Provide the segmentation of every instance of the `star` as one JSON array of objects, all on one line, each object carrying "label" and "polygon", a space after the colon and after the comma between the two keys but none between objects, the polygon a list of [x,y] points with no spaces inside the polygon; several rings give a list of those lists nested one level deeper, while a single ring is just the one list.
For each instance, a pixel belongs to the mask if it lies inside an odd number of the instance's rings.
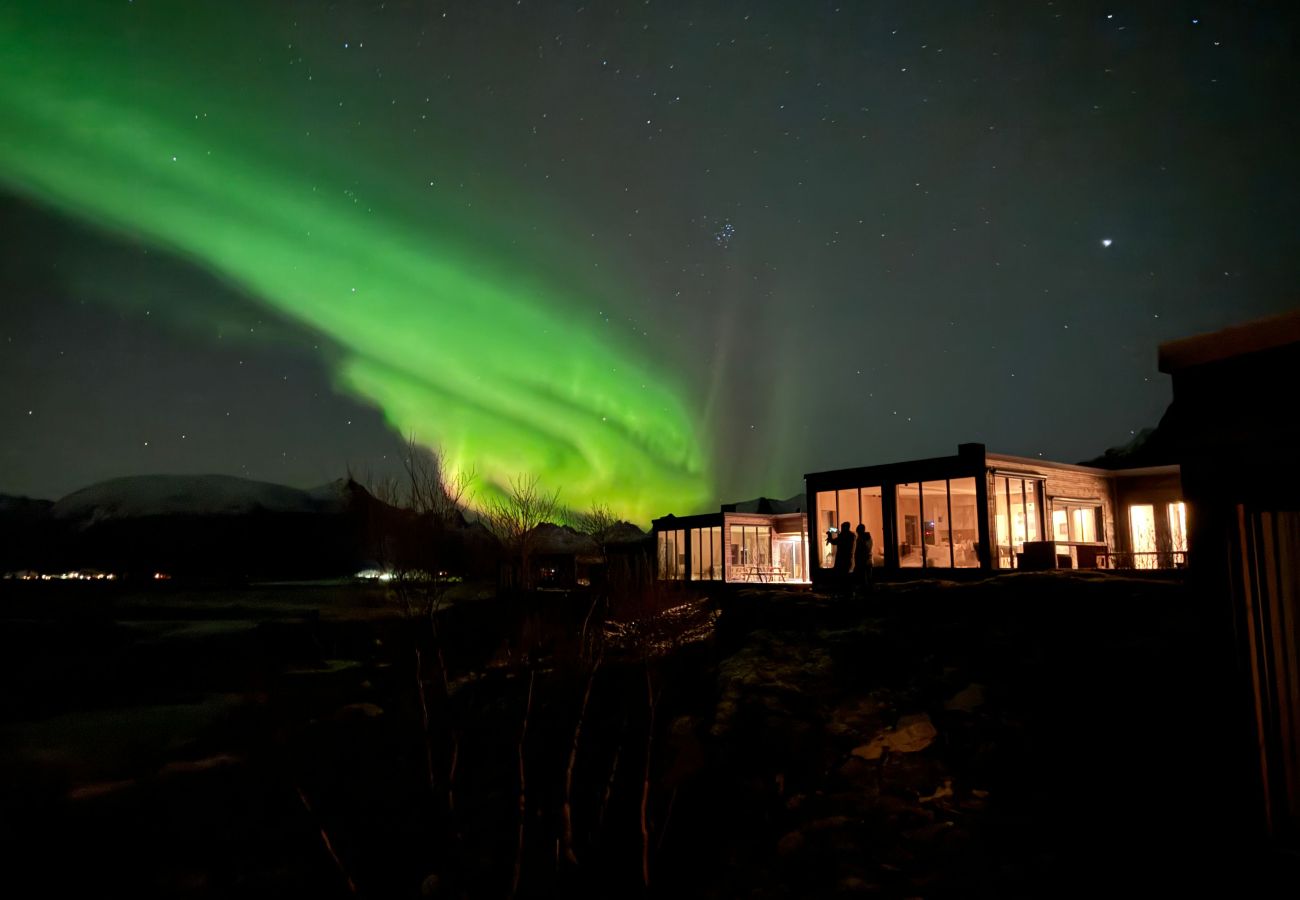
[{"label": "star", "polygon": [[1113,240],[1109,238],[1103,238],[1100,242],[1103,248],[1109,248],[1113,244]]}]

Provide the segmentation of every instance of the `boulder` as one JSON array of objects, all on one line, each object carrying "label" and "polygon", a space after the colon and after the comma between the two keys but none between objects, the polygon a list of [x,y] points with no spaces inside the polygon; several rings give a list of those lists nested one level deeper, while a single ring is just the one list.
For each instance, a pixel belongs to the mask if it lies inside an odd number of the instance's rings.
[{"label": "boulder", "polygon": [[902,717],[894,729],[877,735],[871,742],[853,749],[852,754],[857,757],[869,760],[879,759],[886,749],[901,753],[912,753],[922,751],[930,745],[938,734],[927,714],[921,713]]}]

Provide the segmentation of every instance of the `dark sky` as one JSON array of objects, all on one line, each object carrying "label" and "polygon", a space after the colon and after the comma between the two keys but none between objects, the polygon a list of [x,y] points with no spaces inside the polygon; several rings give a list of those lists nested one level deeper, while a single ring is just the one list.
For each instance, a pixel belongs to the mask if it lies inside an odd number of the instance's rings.
[{"label": "dark sky", "polygon": [[0,14],[0,492],[55,497],[108,476],[160,472],[220,472],[310,487],[355,468],[392,466],[404,432],[440,446],[488,483],[532,471],[576,507],[601,499],[636,519],[799,490],[803,472],[949,453],[966,440],[1000,451],[1070,461],[1093,456],[1159,420],[1171,391],[1154,366],[1158,343],[1293,307],[1300,255],[1296,177],[1300,17],[1293,4],[868,2],[853,3],[233,2],[17,0]]}]

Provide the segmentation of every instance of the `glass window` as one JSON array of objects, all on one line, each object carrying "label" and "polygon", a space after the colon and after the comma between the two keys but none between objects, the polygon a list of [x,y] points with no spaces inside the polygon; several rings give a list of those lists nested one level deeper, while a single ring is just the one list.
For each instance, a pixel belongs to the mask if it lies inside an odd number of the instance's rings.
[{"label": "glass window", "polygon": [[771,566],[771,527],[765,526],[746,527],[747,545],[750,551],[748,555],[755,566]]},{"label": "glass window", "polygon": [[714,580],[723,579],[723,544],[722,535],[723,529],[720,525],[709,529],[710,535],[711,563],[710,578]]},{"label": "glass window", "polygon": [[1069,518],[1067,510],[1063,507],[1054,505],[1052,512],[1052,525],[1053,539],[1060,541],[1069,541]]},{"label": "glass window", "polygon": [[770,578],[772,562],[772,534],[770,526],[747,526],[733,525],[730,529],[730,541],[729,564],[731,568],[727,581],[764,581]]},{"label": "glass window", "polygon": [[995,507],[995,537],[997,549],[998,568],[1012,568],[1013,562],[1011,542],[1009,503],[1009,479],[1005,476],[995,476],[994,481]]},{"label": "glass window", "polygon": [[1010,515],[1013,552],[1020,552],[1027,537],[1027,523],[1025,502],[1024,483],[1023,479],[1008,478],[1008,500]]},{"label": "glass window", "polygon": [[925,567],[952,567],[951,521],[948,506],[947,481],[930,481],[921,483],[922,536],[922,546]]},{"label": "glass window", "polygon": [[701,542],[701,529],[690,529],[690,543],[691,571],[690,578],[693,580],[701,580],[702,549]]},{"label": "glass window", "polygon": [[837,528],[840,521],[837,515],[837,500],[836,493],[832,491],[825,491],[817,493],[817,539],[821,548],[821,567],[825,569],[833,568],[834,554],[834,547],[825,540],[831,529]]},{"label": "glass window", "polygon": [[923,550],[921,546],[921,504],[920,485],[915,483],[899,484],[896,489],[898,550],[901,567],[921,567],[923,563]]},{"label": "glass window", "polygon": [[1027,541],[1037,541],[1042,539],[1042,530],[1039,497],[1041,481],[1037,479],[998,475],[994,477],[995,500],[995,530],[998,554],[998,567],[1011,568],[1017,565],[1017,554],[1023,551],[1023,544]]},{"label": "glass window", "polygon": [[1139,569],[1156,568],[1158,563],[1157,543],[1155,523],[1154,507],[1148,503],[1129,506],[1129,514],[1131,545],[1134,556],[1134,567]]},{"label": "glass window", "polygon": [[951,520],[951,536],[953,551],[953,566],[977,568],[980,564],[979,543],[979,513],[976,478],[951,479],[948,483]]},{"label": "glass window", "polygon": [[1081,543],[1098,542],[1101,531],[1098,525],[1101,510],[1099,505],[1090,503],[1074,503],[1056,500],[1052,504],[1052,539],[1057,541]]},{"label": "glass window", "polygon": [[1095,507],[1075,507],[1070,510],[1070,540],[1078,542],[1097,542],[1097,529],[1096,525],[1099,508]]},{"label": "glass window", "polygon": [[1026,539],[1030,541],[1040,541],[1042,537],[1040,530],[1040,518],[1038,496],[1040,482],[1036,479],[1023,479]]},{"label": "glass window", "polygon": [[657,541],[658,545],[658,566],[659,578],[667,580],[681,580],[685,572],[685,532],[681,530],[659,532]]},{"label": "glass window", "polygon": [[1180,501],[1168,503],[1168,514],[1170,526],[1171,544],[1171,549],[1176,552],[1184,552],[1188,551],[1186,512],[1185,504]]},{"label": "glass window", "polygon": [[878,485],[860,489],[860,505],[862,521],[872,538],[872,566],[882,566],[884,562],[884,553],[883,488]]},{"label": "glass window", "polygon": [[805,581],[804,565],[804,541],[802,535],[782,534],[774,540],[774,565],[779,568],[774,574],[778,580],[795,581]]},{"label": "glass window", "polygon": [[691,577],[695,580],[718,580],[721,576],[721,527],[713,527],[691,530]]},{"label": "glass window", "polygon": [[838,516],[839,520],[836,524],[848,523],[850,530],[854,530],[861,519],[859,504],[859,492],[857,488],[853,489],[841,490],[837,492],[838,510]]}]

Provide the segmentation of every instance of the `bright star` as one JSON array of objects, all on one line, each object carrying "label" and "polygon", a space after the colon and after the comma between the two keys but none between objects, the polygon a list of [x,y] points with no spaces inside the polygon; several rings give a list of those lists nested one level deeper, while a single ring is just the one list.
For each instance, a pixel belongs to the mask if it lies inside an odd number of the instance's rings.
[{"label": "bright star", "polygon": [[1101,244],[1104,248],[1108,248],[1113,244],[1113,240],[1109,238],[1105,238],[1101,240]]}]

